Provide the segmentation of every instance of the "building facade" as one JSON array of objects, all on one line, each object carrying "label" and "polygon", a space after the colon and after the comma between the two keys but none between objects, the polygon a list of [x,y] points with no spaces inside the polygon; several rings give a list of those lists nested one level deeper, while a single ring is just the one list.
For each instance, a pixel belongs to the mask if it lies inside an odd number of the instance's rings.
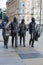
[{"label": "building facade", "polygon": [[[37,23],[39,24],[40,22],[40,0],[33,0],[33,15],[35,18]],[[43,0],[42,0],[41,5],[41,24],[43,24]]]},{"label": "building facade", "polygon": [[[10,18],[11,21],[15,15],[16,16],[18,20],[19,24],[20,23],[22,18],[26,19],[25,20],[26,25],[27,24],[31,21],[31,17],[34,16],[36,20],[37,23],[39,23],[40,19],[40,0],[7,0],[7,4],[6,2],[7,6],[7,14]],[[43,18],[43,0],[42,1],[42,16]],[[42,19],[42,20],[43,20],[43,19]]]},{"label": "building facade", "polygon": [[7,3],[7,15],[9,15],[11,21],[15,15],[17,17],[19,22],[21,22],[21,19],[24,18],[25,20],[26,25],[30,20],[31,16],[31,1],[29,0],[8,0]]}]

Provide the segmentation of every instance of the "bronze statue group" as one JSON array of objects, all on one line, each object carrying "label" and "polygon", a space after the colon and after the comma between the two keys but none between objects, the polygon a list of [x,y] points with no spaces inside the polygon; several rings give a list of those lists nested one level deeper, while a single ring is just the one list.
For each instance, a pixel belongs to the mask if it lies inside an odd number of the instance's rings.
[{"label": "bronze statue group", "polygon": [[14,47],[14,38],[15,40],[15,48],[19,47],[18,46],[18,36],[20,36],[20,47],[22,43],[22,37],[23,39],[23,45],[25,48],[25,43],[26,31],[29,31],[30,37],[29,45],[31,45],[31,47],[34,47],[34,41],[36,40],[37,41],[39,36],[38,33],[37,26],[36,28],[35,18],[33,17],[32,16],[31,21],[28,25],[28,29],[26,26],[25,21],[26,20],[22,19],[20,24],[19,25],[18,21],[16,17],[14,17],[12,22],[9,24],[9,17],[7,16],[6,15],[3,19],[1,24],[2,28],[2,34],[4,42],[4,48],[8,48],[8,42],[10,34],[12,38],[11,42],[12,40],[11,44],[12,42],[12,47]]}]

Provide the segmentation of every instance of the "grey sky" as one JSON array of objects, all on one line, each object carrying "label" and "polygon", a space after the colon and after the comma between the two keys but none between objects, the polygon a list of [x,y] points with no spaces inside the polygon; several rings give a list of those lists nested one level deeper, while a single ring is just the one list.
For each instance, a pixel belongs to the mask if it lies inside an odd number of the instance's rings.
[{"label": "grey sky", "polygon": [[8,0],[0,0],[0,8],[3,8],[1,9],[6,8],[6,1]]}]

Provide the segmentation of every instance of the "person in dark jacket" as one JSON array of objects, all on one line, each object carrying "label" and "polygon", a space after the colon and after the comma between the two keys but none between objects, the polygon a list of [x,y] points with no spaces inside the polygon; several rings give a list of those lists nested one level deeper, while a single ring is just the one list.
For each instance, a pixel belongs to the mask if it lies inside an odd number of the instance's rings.
[{"label": "person in dark jacket", "polygon": [[35,27],[36,23],[35,22],[35,18],[33,16],[31,20],[33,21],[31,22],[30,22],[29,26],[28,30],[29,28],[30,38],[29,45],[31,45],[31,47],[34,47],[34,43],[35,37]]},{"label": "person in dark jacket", "polygon": [[2,24],[1,22],[2,30],[2,34],[4,41],[4,47],[8,48],[8,40],[9,36],[6,36],[6,29],[7,31],[6,26],[9,21],[9,17],[7,16],[6,15],[3,19]]},{"label": "person in dark jacket", "polygon": [[25,48],[25,42],[26,30],[26,26],[24,22],[26,21],[23,19],[22,20],[19,26],[20,30],[19,29],[20,41],[20,47],[21,45],[22,37],[23,39],[23,45]]},{"label": "person in dark jacket", "polygon": [[14,47],[14,36],[15,38],[15,47],[17,47],[18,41],[18,22],[16,17],[14,17],[14,19],[12,23],[11,24],[11,30],[12,42],[12,47]]}]

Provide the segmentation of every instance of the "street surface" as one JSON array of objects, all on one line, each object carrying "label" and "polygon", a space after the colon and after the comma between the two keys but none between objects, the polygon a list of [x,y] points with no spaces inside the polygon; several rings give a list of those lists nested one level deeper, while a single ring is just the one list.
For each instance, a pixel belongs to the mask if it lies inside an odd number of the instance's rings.
[{"label": "street surface", "polygon": [[0,65],[43,65],[43,33],[42,33],[40,38],[39,38],[37,42],[35,40],[34,47],[35,48],[33,48],[29,46],[29,42],[30,36],[28,32],[27,31],[26,38],[26,47],[23,47],[23,43],[22,41],[22,46],[20,47],[19,37],[18,40],[18,48],[14,48],[16,47],[12,48],[11,45],[11,37],[9,37],[8,48],[9,49],[5,49],[4,46],[2,35],[2,30],[0,30]]}]

